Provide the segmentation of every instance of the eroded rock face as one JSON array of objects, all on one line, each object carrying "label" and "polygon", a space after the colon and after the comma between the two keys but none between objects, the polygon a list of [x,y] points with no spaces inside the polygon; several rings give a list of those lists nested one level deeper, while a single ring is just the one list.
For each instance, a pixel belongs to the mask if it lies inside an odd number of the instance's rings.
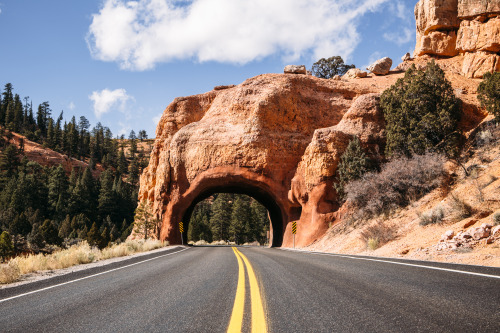
[{"label": "eroded rock face", "polygon": [[475,52],[471,53],[466,53],[464,56],[462,73],[467,77],[472,78],[481,78],[487,72],[491,72],[500,71],[500,57],[499,55],[486,52]]},{"label": "eroded rock face", "polygon": [[466,20],[462,21],[458,32],[459,34],[457,38],[457,50],[461,52],[473,52],[477,51],[500,52],[500,16],[497,16],[484,23],[478,20]]},{"label": "eroded rock face", "polygon": [[425,55],[451,57],[460,54],[463,58],[462,74],[470,78],[482,78],[485,72],[499,70],[497,63],[500,50],[500,0],[420,0],[415,7],[415,11],[417,34],[417,41],[415,51],[416,57]]},{"label": "eroded rock face", "polygon": [[458,11],[458,0],[420,0],[415,7],[416,29],[417,41],[415,51],[415,56],[421,56],[425,54],[444,56],[453,56],[459,54],[455,47],[456,41],[456,30],[458,29],[460,22],[457,15]]},{"label": "eroded rock face", "polygon": [[[263,202],[270,212],[274,234],[283,237],[283,245],[291,245],[290,221],[297,220],[303,221],[303,205],[312,205],[307,201],[288,200],[288,195],[295,173],[304,153],[310,144],[316,129],[340,124],[346,112],[352,105],[355,97],[372,92],[366,88],[362,88],[353,82],[326,80],[304,75],[265,74],[252,78],[234,87],[185,98],[175,99],[164,112],[157,129],[157,137],[149,164],[141,177],[139,199],[153,201],[155,214],[163,220],[160,238],[179,244],[178,222],[186,220],[193,205],[210,193],[221,191],[238,191],[252,195]],[[298,227],[297,245],[311,243],[329,224],[324,220],[312,219],[310,228]],[[315,201],[323,211],[331,210],[332,206],[323,207],[324,203],[334,199],[332,187],[322,184],[329,190],[322,190],[315,179],[314,187],[307,196],[329,198]],[[348,142],[351,134],[338,135],[340,143],[329,145],[335,156],[342,153],[344,144]],[[328,166],[328,170],[319,173],[331,174],[335,170]],[[281,239],[274,239],[274,245],[281,245]]]},{"label": "eroded rock face", "polygon": [[500,13],[500,1],[496,0],[460,0],[458,4],[458,17],[463,19],[464,18],[472,18],[480,15],[494,13]]}]

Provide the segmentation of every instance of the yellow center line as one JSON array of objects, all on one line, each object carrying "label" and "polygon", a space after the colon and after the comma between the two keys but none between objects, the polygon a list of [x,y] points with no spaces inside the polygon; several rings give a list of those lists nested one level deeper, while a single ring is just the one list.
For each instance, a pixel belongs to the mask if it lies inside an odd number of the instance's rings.
[{"label": "yellow center line", "polygon": [[237,333],[241,332],[244,311],[245,291],[245,274],[244,267],[242,261],[240,257],[233,246],[233,250],[237,259],[239,272],[238,277],[238,281],[236,294],[232,313],[229,325],[227,332],[230,333],[237,332]]},{"label": "yellow center line", "polygon": [[267,333],[267,327],[266,318],[264,312],[260,290],[257,279],[252,266],[248,259],[237,248],[233,248],[234,251],[241,256],[245,264],[249,278],[251,301],[252,325],[252,333]]}]

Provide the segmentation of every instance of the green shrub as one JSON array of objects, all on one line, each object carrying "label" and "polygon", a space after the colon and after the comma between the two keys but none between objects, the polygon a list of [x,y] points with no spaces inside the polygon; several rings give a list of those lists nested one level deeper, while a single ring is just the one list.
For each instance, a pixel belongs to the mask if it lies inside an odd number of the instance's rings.
[{"label": "green shrub", "polygon": [[494,115],[497,121],[500,121],[500,72],[491,73],[487,72],[483,77],[483,81],[479,85],[477,90],[478,94],[478,98],[482,106],[486,108],[488,112]]},{"label": "green shrub", "polygon": [[349,142],[348,146],[342,155],[337,169],[337,182],[333,185],[341,200],[345,200],[345,194],[344,187],[350,182],[358,179],[368,171],[368,164],[369,160],[366,156],[360,144],[359,139],[356,137]]},{"label": "green shrub", "polygon": [[415,154],[423,154],[427,151],[436,151],[443,152],[450,156],[456,154],[460,134],[456,131],[460,115],[459,101],[456,97],[450,83],[445,77],[444,73],[433,60],[427,66],[425,71],[417,70],[414,65],[406,72],[404,77],[399,80],[381,95],[381,104],[386,122],[387,137],[386,156],[403,155],[409,157]]},{"label": "green shrub", "polygon": [[323,58],[314,63],[311,70],[313,75],[317,77],[322,78],[328,79],[333,78],[336,74],[341,76],[345,74],[348,70],[356,67],[353,65],[348,65],[344,63],[343,59],[339,56],[335,56],[328,58]]}]

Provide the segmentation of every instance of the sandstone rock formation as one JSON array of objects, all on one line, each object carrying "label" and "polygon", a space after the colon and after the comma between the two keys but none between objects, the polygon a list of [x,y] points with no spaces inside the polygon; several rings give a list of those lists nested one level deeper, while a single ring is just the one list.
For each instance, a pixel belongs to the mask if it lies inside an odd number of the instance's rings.
[{"label": "sandstone rock formation", "polygon": [[458,29],[460,23],[458,19],[458,0],[420,0],[415,7],[416,29],[417,41],[415,51],[415,56],[420,56],[427,54],[446,56],[453,56],[459,54],[455,47],[456,39],[456,29]]},{"label": "sandstone rock formation", "polygon": [[482,78],[483,74],[489,71],[500,71],[500,13],[500,1],[496,0],[420,0],[415,7],[415,13],[417,33],[417,41],[415,51],[415,56],[431,55],[436,56],[452,57],[460,54],[463,58],[462,74],[470,78]]},{"label": "sandstone rock formation", "polygon": [[388,74],[391,68],[392,64],[392,60],[388,57],[384,57],[376,61],[368,67],[367,68],[369,71],[377,75],[384,75]]},{"label": "sandstone rock formation", "polygon": [[367,72],[362,70],[358,68],[351,68],[345,73],[343,77],[350,79],[358,78],[362,78],[367,77]]},{"label": "sandstone rock formation", "polygon": [[286,74],[308,74],[308,72],[306,69],[305,65],[287,65],[286,67],[285,65],[284,72]]},{"label": "sandstone rock formation", "polygon": [[[333,155],[334,160],[338,158],[354,132],[365,126],[356,114],[365,107],[351,108],[352,119],[341,121],[345,113],[353,104],[355,97],[373,92],[352,82],[326,80],[304,75],[265,74],[252,78],[235,87],[189,97],[175,99],[166,109],[157,128],[156,139],[149,165],[141,177],[139,199],[153,201],[155,214],[163,220],[161,238],[174,243],[179,242],[178,221],[187,222],[195,204],[212,193],[222,191],[246,193],[261,201],[268,209],[272,223],[274,245],[291,245],[290,221],[299,220],[298,232],[296,236],[297,245],[309,243],[324,232],[328,226],[328,221],[319,219],[310,219],[310,215],[301,213],[305,206],[308,211],[331,212],[335,205],[331,180],[321,183],[323,175],[331,178],[335,165],[325,165],[324,170],[311,170],[312,174],[304,185],[314,193],[302,188],[296,190],[314,199],[310,202],[305,198],[288,200],[288,193],[299,164],[309,163],[313,169],[320,167],[327,155]],[[340,144],[331,144],[322,156],[307,155],[314,148],[309,148],[316,129],[337,125],[341,123],[346,123],[337,129]],[[359,105],[364,99],[359,97],[354,104]],[[308,157],[301,162],[304,151]],[[346,134],[339,133],[345,129]]]}]

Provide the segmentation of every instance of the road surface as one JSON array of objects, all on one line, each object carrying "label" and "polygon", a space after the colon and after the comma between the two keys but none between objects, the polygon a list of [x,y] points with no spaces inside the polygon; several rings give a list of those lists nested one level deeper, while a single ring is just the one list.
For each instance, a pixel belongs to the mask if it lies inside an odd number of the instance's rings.
[{"label": "road surface", "polygon": [[256,247],[178,247],[144,257],[17,287],[0,289],[0,332],[7,332],[288,332],[500,332],[500,268],[431,263],[389,259],[308,253]]}]

